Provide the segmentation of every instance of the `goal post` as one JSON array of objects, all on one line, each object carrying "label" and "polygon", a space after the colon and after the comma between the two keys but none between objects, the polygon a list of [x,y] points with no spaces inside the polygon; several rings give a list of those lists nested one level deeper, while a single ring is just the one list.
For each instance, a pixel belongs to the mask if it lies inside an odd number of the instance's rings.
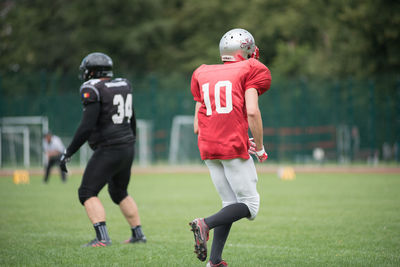
[{"label": "goal post", "polygon": [[199,161],[200,157],[197,145],[197,137],[193,130],[193,126],[194,116],[186,115],[178,115],[173,118],[171,129],[170,139],[169,156],[169,164],[175,164],[193,163]]},{"label": "goal post", "polygon": [[[6,117],[0,118],[0,167],[9,166],[22,166],[26,167],[37,166],[42,166],[46,164],[46,157],[43,148],[43,140],[44,136],[49,130],[49,125],[48,118],[44,116],[23,116],[19,117]],[[147,120],[137,119],[137,126],[136,158],[140,166],[145,166],[150,165],[152,160],[153,130],[153,126],[152,121]],[[70,163],[84,167],[93,153],[86,142],[80,149],[79,154],[79,158]],[[63,141],[64,145],[68,145],[72,138],[71,136],[59,136]]]},{"label": "goal post", "polygon": [[153,127],[152,122],[148,120],[138,119],[136,124],[137,126],[136,146],[136,150],[135,152],[137,155],[138,161],[140,166],[146,166],[150,164],[151,164],[152,158],[152,145]]},{"label": "goal post", "polygon": [[40,126],[42,130],[42,134],[44,134],[49,131],[47,130],[49,129],[48,118],[45,116],[24,116],[18,117],[20,116],[17,116],[13,117],[5,117],[1,118],[1,124],[4,125],[40,125]]},{"label": "goal post", "polygon": [[[30,139],[29,134],[30,132],[28,127],[24,126],[5,126],[0,128],[0,134],[2,138],[0,138],[0,151],[4,151],[1,145],[3,143],[7,143],[7,147],[4,147],[4,150],[8,150],[9,163],[13,165],[17,165],[17,155],[20,149],[17,148],[22,148],[22,152],[23,162],[24,167],[30,167]],[[0,168],[2,165],[2,160],[3,158],[2,153],[0,153]],[[4,138],[6,141],[1,140]]]},{"label": "goal post", "polygon": [[43,164],[45,159],[43,152],[42,144],[43,134],[48,131],[48,118],[44,116],[15,116],[13,117],[6,117],[0,118],[0,168],[5,165],[30,167],[32,165],[37,165],[39,166]]}]

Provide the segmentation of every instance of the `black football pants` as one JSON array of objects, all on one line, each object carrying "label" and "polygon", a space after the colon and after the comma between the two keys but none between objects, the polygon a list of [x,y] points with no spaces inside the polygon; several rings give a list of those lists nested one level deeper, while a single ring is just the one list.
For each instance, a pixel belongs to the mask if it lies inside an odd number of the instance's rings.
[{"label": "black football pants", "polygon": [[134,144],[133,143],[116,146],[102,147],[97,148],[87,164],[79,190],[78,190],[80,202],[83,204],[89,197],[97,196],[104,186],[108,183],[108,189],[110,196],[114,203],[118,204],[128,195],[127,190],[131,174],[131,168],[134,156]]}]

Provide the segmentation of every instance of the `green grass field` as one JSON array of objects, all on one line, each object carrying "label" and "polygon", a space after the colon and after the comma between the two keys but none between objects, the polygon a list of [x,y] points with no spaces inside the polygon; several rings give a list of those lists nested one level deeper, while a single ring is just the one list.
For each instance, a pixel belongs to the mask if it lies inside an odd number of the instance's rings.
[{"label": "green grass field", "polygon": [[[138,203],[144,231],[148,239],[148,244],[127,245],[119,243],[129,237],[130,230],[119,210],[111,201],[105,189],[100,195],[107,211],[107,225],[114,245],[104,248],[80,248],[94,237],[94,231],[77,197],[77,191],[80,181],[80,176],[71,176],[67,184],[61,184],[58,174],[54,172],[48,185],[43,185],[40,176],[32,176],[30,185],[14,185],[11,177],[0,177],[0,266],[206,266],[193,254],[193,236],[187,223],[194,218],[207,216],[219,210],[220,201],[207,173],[201,174],[134,174],[130,187],[130,192]],[[259,174],[258,190],[261,196],[261,208],[255,221],[241,220],[233,225],[223,256],[230,266],[400,266],[400,174],[298,174],[294,181],[284,181],[277,179],[276,174]]]}]

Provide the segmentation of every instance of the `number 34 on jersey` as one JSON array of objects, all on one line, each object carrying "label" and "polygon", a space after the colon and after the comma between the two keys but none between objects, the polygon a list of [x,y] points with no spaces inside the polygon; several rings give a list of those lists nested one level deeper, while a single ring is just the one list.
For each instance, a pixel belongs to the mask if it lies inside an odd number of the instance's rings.
[{"label": "number 34 on jersey", "polygon": [[117,108],[117,113],[112,116],[112,120],[114,124],[122,124],[123,122],[125,117],[127,117],[128,124],[129,123],[132,116],[132,94],[127,94],[126,99],[125,100],[122,94],[116,94],[113,99],[113,105],[118,107]]}]

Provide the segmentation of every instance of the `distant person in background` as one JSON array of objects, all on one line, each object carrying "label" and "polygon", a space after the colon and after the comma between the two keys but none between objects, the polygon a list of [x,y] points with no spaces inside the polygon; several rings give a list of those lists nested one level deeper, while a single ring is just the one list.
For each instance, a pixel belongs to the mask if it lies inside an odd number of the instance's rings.
[{"label": "distant person in background", "polygon": [[357,126],[353,126],[351,130],[351,149],[352,161],[355,161],[359,159],[360,143],[360,136],[359,129]]},{"label": "distant person in background", "polygon": [[71,156],[87,141],[94,152],[87,165],[78,192],[80,202],[84,206],[88,216],[93,225],[97,237],[83,246],[88,247],[104,247],[112,244],[107,230],[105,210],[97,194],[107,185],[109,194],[113,202],[119,206],[121,211],[131,228],[132,236],[124,243],[146,243],[146,238],[142,231],[138,208],[134,200],[127,191],[131,175],[131,168],[134,157],[134,147],[136,139],[136,121],[132,101],[132,90],[129,80],[120,78],[112,79],[113,75],[112,69],[113,65],[111,58],[104,53],[91,53],[84,58],[80,66],[82,73],[82,78],[85,82],[81,85],[80,94],[83,107],[83,113],[81,122],[71,142],[61,160],[61,168],[67,173],[66,164]]},{"label": "distant person in background", "polygon": [[52,167],[56,165],[60,170],[62,182],[66,183],[66,173],[62,171],[60,166],[59,165],[61,156],[65,149],[64,145],[59,137],[49,132],[45,134],[43,145],[43,149],[44,149],[46,155],[47,163],[45,167],[45,174],[43,182],[46,183],[48,182],[50,171]]}]

